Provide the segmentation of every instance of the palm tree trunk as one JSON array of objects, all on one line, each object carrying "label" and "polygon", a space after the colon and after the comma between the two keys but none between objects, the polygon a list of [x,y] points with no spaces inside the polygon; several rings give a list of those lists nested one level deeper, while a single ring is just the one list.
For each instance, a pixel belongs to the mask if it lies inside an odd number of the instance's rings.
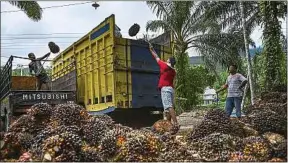
[{"label": "palm tree trunk", "polygon": [[[244,90],[244,92],[241,104],[241,110],[243,110],[245,104],[245,100],[247,95],[247,93],[249,86],[250,85],[246,84]],[[248,82],[249,80],[249,75],[248,77]]]},{"label": "palm tree trunk", "polygon": [[245,22],[244,10],[244,6],[242,1],[240,1],[240,8],[241,12],[242,24],[244,39],[245,46],[245,50],[248,66],[248,76],[249,76],[248,80],[250,85],[251,97],[251,104],[254,105],[254,90],[252,77],[253,79],[252,73],[252,69],[251,58],[249,52],[249,46],[247,38]]}]

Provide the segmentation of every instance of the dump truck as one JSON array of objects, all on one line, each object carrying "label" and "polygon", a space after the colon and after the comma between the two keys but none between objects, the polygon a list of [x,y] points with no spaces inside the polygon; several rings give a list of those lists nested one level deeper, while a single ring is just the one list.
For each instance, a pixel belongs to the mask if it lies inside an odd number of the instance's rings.
[{"label": "dump truck", "polygon": [[[26,114],[30,107],[38,103],[47,103],[53,106],[58,104],[69,103],[75,103],[76,101],[75,89],[71,88],[70,90],[53,90],[55,89],[49,90],[42,90],[36,91],[36,85],[37,81],[36,77],[32,76],[12,76],[13,61],[14,57],[11,56],[1,71],[0,78],[0,98],[1,120],[1,130],[7,131],[10,124],[21,115]],[[61,77],[57,80],[54,81],[58,83],[56,84],[61,84]],[[54,85],[52,81],[52,86]]]},{"label": "dump truck", "polygon": [[[53,81],[61,78],[69,83],[74,83],[76,88],[77,95],[77,103],[83,105],[92,115],[107,114],[118,112],[122,112],[124,116],[130,114],[135,117],[140,114],[146,118],[143,114],[158,113],[163,113],[162,104],[160,92],[157,87],[159,78],[160,71],[157,63],[150,52],[148,43],[143,40],[129,39],[115,36],[115,16],[112,15],[107,18],[91,31],[70,46],[53,59],[52,70]],[[166,60],[172,56],[172,51],[170,46],[166,46],[153,44],[155,50],[161,59]],[[59,90],[66,89],[67,85],[58,85],[55,89]],[[66,71],[60,74],[66,67],[70,67],[70,71]],[[76,74],[76,78],[71,78],[71,74]],[[71,66],[71,63],[75,63],[75,67]]]}]

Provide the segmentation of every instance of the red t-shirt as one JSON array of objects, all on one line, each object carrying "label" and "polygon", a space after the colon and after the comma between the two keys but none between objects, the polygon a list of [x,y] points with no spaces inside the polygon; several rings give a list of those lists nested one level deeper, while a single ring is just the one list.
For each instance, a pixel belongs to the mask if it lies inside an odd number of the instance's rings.
[{"label": "red t-shirt", "polygon": [[164,62],[160,60],[158,60],[158,64],[160,68],[160,77],[158,85],[158,89],[159,87],[160,89],[165,86],[170,86],[174,88],[173,82],[174,78],[176,75],[176,71],[168,66],[167,63]]}]

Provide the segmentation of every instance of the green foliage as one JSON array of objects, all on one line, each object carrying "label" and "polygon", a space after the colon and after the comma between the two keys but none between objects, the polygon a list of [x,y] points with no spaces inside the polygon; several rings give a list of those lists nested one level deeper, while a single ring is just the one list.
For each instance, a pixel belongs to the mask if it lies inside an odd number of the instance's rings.
[{"label": "green foliage", "polygon": [[[186,58],[184,54],[182,59],[178,54],[178,58],[177,63],[179,69],[180,66],[179,72],[177,68],[176,89],[176,108],[177,112],[187,111],[191,109],[195,106],[201,104],[203,101],[203,97],[204,89],[208,86],[212,86],[216,80],[215,76],[210,73],[204,66],[189,66],[187,54],[186,53]],[[178,98],[185,98],[188,100],[182,100]],[[181,67],[186,64],[188,66],[184,67]],[[179,62],[183,64],[178,64]]]},{"label": "green foliage", "polygon": [[7,1],[12,5],[17,7],[22,10],[23,10],[24,13],[32,20],[37,22],[37,21],[41,20],[42,16],[42,9],[38,3],[39,2],[33,1]]},{"label": "green foliage", "polygon": [[[229,74],[228,71],[223,71],[219,73],[219,76],[221,80],[219,81],[218,79],[215,83],[214,81],[213,89],[214,87],[216,90],[221,88],[225,83]],[[227,91],[223,91],[219,93],[218,97],[221,102],[225,102],[226,101]]]},{"label": "green foliage", "polygon": [[285,70],[286,65],[285,56],[282,48],[281,41],[282,43],[281,36],[281,26],[278,17],[282,14],[280,9],[283,4],[282,2],[266,1],[262,1],[264,2],[260,2],[260,7],[263,24],[264,28],[263,33],[263,39],[264,49],[263,53],[265,58],[263,63],[264,65],[265,81],[265,88],[269,91],[273,90],[276,86],[280,85],[285,84],[287,79]]}]

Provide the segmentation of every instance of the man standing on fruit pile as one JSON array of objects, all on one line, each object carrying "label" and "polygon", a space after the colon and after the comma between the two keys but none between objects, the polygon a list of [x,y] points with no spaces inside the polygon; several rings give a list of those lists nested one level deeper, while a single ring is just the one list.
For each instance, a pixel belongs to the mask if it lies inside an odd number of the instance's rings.
[{"label": "man standing on fruit pile", "polygon": [[34,53],[29,53],[28,56],[31,61],[29,64],[29,68],[30,72],[31,75],[33,70],[37,79],[37,91],[38,89],[39,91],[44,83],[47,87],[49,91],[50,88],[49,83],[50,80],[42,64],[41,65],[41,60],[50,56],[50,52],[45,55],[41,57],[36,59]]},{"label": "man standing on fruit pile", "polygon": [[167,62],[162,61],[157,54],[150,43],[148,41],[150,51],[157,62],[160,68],[160,77],[158,85],[159,90],[161,90],[161,97],[164,109],[164,113],[167,119],[167,120],[171,122],[171,118],[173,122],[173,125],[179,129],[178,121],[177,120],[175,111],[173,107],[174,95],[174,89],[173,82],[176,75],[176,72],[174,68],[176,61],[174,57],[170,57],[167,61]]},{"label": "man standing on fruit pile", "polygon": [[242,74],[238,73],[237,72],[237,66],[235,65],[231,65],[229,68],[229,72],[230,74],[227,79],[225,85],[220,89],[216,91],[217,94],[222,91],[228,88],[228,92],[226,102],[226,112],[229,117],[232,113],[234,106],[236,110],[236,114],[237,118],[241,118],[241,107],[243,92],[244,92],[243,89],[247,82],[247,80]]}]

